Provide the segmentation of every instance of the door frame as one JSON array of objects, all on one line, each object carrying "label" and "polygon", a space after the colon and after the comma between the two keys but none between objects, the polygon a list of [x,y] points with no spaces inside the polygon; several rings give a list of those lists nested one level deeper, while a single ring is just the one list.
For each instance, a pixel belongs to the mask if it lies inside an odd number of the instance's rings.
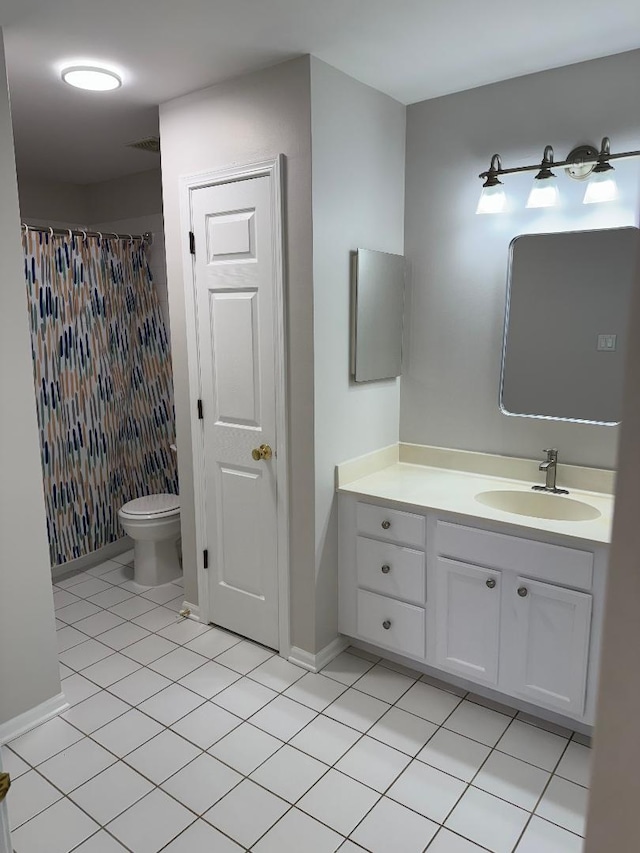
[{"label": "door frame", "polygon": [[180,177],[180,212],[186,319],[186,334],[191,416],[192,466],[194,486],[197,568],[198,606],[201,622],[210,623],[210,593],[209,570],[204,568],[202,556],[205,548],[210,547],[204,536],[206,526],[204,460],[204,429],[201,421],[195,416],[197,401],[201,396],[201,372],[199,359],[195,262],[190,250],[189,232],[193,230],[192,209],[192,193],[199,189],[262,177],[269,177],[273,231],[274,287],[275,320],[274,325],[277,451],[275,460],[277,480],[277,545],[279,654],[287,659],[290,653],[290,595],[288,439],[286,301],[284,263],[284,213],[283,202],[284,156],[280,153],[275,159]]}]

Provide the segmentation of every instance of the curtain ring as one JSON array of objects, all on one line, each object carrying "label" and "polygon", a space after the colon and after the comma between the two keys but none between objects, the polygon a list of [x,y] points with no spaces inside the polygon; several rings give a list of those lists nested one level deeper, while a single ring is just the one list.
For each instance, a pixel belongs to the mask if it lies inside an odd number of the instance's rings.
[{"label": "curtain ring", "polygon": [[97,231],[99,232],[97,232],[99,240],[99,244],[101,245],[103,241],[103,236],[102,232]]},{"label": "curtain ring", "polygon": [[72,243],[73,239],[73,233],[71,229],[68,229],[69,242]]},{"label": "curtain ring", "polygon": [[87,233],[85,230],[81,229],[80,229],[82,234],[83,240],[84,241],[86,242],[87,238]]},{"label": "curtain ring", "polygon": [[54,231],[53,227],[49,226],[49,231],[50,239],[53,239],[54,235]]},{"label": "curtain ring", "polygon": [[134,239],[132,234],[129,234],[129,244],[131,247],[134,243]]},{"label": "curtain ring", "polygon": [[29,232],[29,227],[27,223],[22,223],[22,227],[24,228],[25,237],[28,236]]}]

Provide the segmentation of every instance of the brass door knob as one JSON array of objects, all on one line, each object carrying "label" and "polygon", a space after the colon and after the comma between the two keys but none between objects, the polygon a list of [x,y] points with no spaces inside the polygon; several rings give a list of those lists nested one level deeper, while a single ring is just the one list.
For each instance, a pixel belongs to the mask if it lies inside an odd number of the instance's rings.
[{"label": "brass door knob", "polygon": [[273,455],[272,449],[268,444],[263,444],[258,448],[254,448],[252,451],[252,458],[256,461],[264,460],[267,461],[271,459]]},{"label": "brass door knob", "polygon": [[10,777],[8,773],[0,773],[0,803],[4,800],[8,792],[11,785]]}]

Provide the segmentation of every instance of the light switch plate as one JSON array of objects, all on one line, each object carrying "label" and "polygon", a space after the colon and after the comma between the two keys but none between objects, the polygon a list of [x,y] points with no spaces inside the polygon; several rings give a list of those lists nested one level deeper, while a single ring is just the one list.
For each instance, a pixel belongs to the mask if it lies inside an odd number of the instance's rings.
[{"label": "light switch plate", "polygon": [[612,352],[616,351],[617,345],[617,334],[599,334],[597,341],[597,351],[603,351]]}]

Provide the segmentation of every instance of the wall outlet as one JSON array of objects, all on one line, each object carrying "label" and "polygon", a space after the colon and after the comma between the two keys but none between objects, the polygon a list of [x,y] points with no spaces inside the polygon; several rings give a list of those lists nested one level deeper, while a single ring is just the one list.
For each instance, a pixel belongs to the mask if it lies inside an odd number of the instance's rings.
[{"label": "wall outlet", "polygon": [[599,334],[597,340],[597,351],[610,352],[616,351],[617,345],[617,334]]}]

